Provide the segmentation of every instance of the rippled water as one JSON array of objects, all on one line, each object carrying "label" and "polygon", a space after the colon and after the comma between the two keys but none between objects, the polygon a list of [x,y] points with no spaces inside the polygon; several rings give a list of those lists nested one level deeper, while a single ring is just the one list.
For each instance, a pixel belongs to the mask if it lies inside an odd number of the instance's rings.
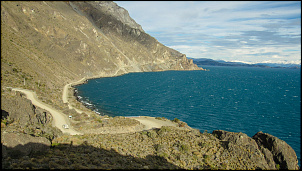
[{"label": "rippled water", "polygon": [[113,116],[140,116],[144,115],[172,119],[177,118],[188,123],[188,125],[199,130],[211,132],[218,129],[235,132],[242,132],[251,137],[259,131],[271,134],[287,142],[296,152],[300,162],[301,128],[301,113],[300,109],[301,101],[301,71],[296,69],[249,68],[247,67],[215,67],[205,66],[211,71],[174,71],[139,73],[132,73],[117,77],[95,79],[89,80],[87,84],[77,86],[78,94],[82,101],[101,114],[105,114]]}]

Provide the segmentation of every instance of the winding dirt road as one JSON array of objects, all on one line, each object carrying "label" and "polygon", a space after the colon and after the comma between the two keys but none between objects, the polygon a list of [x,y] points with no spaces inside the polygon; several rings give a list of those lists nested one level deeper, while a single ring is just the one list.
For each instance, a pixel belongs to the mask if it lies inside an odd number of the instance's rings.
[{"label": "winding dirt road", "polygon": [[[18,91],[23,93],[26,95],[27,99],[31,100],[32,104],[37,106],[50,112],[53,117],[53,121],[52,125],[58,128],[64,133],[66,133],[72,135],[83,135],[83,133],[76,131],[70,127],[70,122],[66,115],[62,112],[39,100],[37,97],[36,93],[30,90],[29,90],[18,88],[6,87],[9,88],[13,91]],[[160,128],[163,126],[177,126],[177,123],[175,123],[169,120],[163,120],[155,119],[155,117],[144,116],[141,116],[137,117],[128,117],[126,118],[134,119],[140,122],[145,127],[138,131],[147,130],[149,130],[155,128]],[[68,100],[68,90],[71,86],[82,82],[86,80],[87,79],[83,78],[81,80],[71,83],[65,85],[63,89],[63,96],[62,94],[63,103],[67,103],[69,107],[69,108],[73,108],[70,104]],[[64,125],[69,125],[69,129],[66,129],[62,127]],[[78,109],[74,108],[78,113],[82,113],[82,111]]]},{"label": "winding dirt road", "polygon": [[66,115],[60,111],[57,110],[47,104],[46,104],[39,100],[38,99],[35,92],[29,90],[18,88],[12,88],[13,91],[18,91],[23,93],[26,95],[27,99],[31,100],[33,105],[35,105],[50,112],[53,117],[53,121],[52,125],[58,128],[64,133],[66,133],[72,135],[82,135],[82,133],[76,131],[70,127],[69,129],[66,129],[62,127],[65,124],[70,125],[69,121]]}]

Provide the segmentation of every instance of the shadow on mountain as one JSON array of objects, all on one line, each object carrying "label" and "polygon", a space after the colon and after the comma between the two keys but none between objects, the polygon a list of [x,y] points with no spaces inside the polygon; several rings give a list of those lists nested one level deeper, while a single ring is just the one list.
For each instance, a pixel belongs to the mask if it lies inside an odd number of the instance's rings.
[{"label": "shadow on mountain", "polygon": [[[24,168],[33,169],[99,169],[182,169],[174,164],[168,162],[165,158],[158,156],[153,155],[149,155],[144,158],[140,158],[129,155],[123,155],[117,152],[113,149],[108,150],[101,148],[97,148],[89,145],[85,142],[80,145],[72,145],[72,141],[71,144],[57,144],[50,147],[46,145],[38,143],[28,143],[24,145],[19,145],[13,148],[2,145],[2,169],[20,169]],[[34,148],[38,146],[40,150]],[[23,152],[26,150],[27,154]],[[30,149],[29,151],[25,149]]]}]

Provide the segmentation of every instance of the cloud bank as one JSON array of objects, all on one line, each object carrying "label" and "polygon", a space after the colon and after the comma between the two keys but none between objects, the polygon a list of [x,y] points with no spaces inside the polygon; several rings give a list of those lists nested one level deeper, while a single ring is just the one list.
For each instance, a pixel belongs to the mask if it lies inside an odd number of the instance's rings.
[{"label": "cloud bank", "polygon": [[230,61],[260,62],[267,61],[301,63],[301,1],[190,1],[117,1],[116,3],[127,10],[132,18],[143,27],[146,32],[165,45],[185,54],[189,57],[219,59]]}]

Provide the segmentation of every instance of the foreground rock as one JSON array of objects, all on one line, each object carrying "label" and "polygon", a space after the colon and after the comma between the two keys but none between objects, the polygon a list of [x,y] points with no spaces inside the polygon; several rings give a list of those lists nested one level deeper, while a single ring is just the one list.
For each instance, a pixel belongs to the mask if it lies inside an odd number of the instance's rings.
[{"label": "foreground rock", "polygon": [[[237,133],[220,130],[213,131],[212,133],[220,140],[223,145],[230,153],[234,157],[240,159],[240,163],[246,166],[246,162],[252,162],[248,165],[254,165],[255,168],[262,169],[282,169],[297,170],[299,169],[297,157],[295,152],[287,143],[272,135],[265,133],[259,132],[251,138],[246,135],[247,134],[241,133]],[[246,169],[251,169],[250,167]]]},{"label": "foreground rock", "polygon": [[[222,169],[251,170],[260,169],[269,170],[277,168],[273,162],[268,160],[272,156],[267,153],[263,153],[262,150],[255,140],[242,133],[237,133],[218,130],[213,132],[213,134],[203,133],[195,129],[187,129],[183,127],[165,126],[164,127],[146,131],[132,133],[116,134],[90,134],[70,136],[64,135],[53,140],[52,148],[40,154],[36,153],[25,157],[13,158],[7,157],[3,158],[2,168],[56,169],[174,169]],[[298,169],[297,162],[287,161],[288,166],[292,165],[296,169]],[[276,142],[280,147],[286,144],[280,144]],[[276,137],[270,136],[276,139]]]},{"label": "foreground rock", "polygon": [[285,141],[281,140],[278,138],[266,133],[260,132],[259,132],[252,137],[256,142],[263,153],[266,157],[268,161],[268,163],[275,163],[279,165],[280,169],[284,169],[295,170],[299,169],[297,157],[295,152]]}]

